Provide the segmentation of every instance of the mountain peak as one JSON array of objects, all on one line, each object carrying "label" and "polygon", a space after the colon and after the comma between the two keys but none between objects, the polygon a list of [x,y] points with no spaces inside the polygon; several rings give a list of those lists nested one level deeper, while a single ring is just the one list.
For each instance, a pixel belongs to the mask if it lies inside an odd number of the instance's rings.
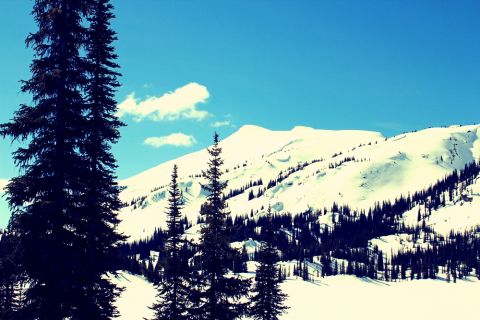
[{"label": "mountain peak", "polygon": [[317,129],[311,128],[313,127],[303,126],[296,126],[290,131],[295,132],[307,132],[316,130]]},{"label": "mountain peak", "polygon": [[270,131],[270,130],[260,126],[251,124],[247,124],[240,127],[240,129],[236,132],[241,132],[245,133],[245,132],[249,133],[262,132],[266,132]]}]

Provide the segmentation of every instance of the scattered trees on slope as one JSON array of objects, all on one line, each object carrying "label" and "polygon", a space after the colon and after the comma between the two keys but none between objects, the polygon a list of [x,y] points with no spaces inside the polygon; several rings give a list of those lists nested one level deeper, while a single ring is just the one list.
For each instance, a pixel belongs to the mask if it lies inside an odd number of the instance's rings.
[{"label": "scattered trees on slope", "polygon": [[[434,278],[440,272],[446,272],[452,280],[470,275],[479,273],[479,240],[475,229],[465,233],[445,236],[437,235],[428,225],[421,223],[414,227],[404,225],[401,215],[417,206],[421,207],[420,214],[422,219],[426,219],[431,211],[444,205],[444,201],[456,201],[461,198],[461,190],[473,182],[480,172],[480,163],[467,164],[462,170],[455,171],[427,189],[406,196],[402,196],[393,202],[383,202],[366,211],[359,211],[335,204],[331,208],[320,211],[309,210],[303,213],[293,215],[289,213],[276,214],[270,220],[277,233],[275,243],[282,254],[283,261],[297,260],[299,265],[294,268],[293,273],[309,280],[312,272],[325,276],[340,274],[350,274],[391,281],[414,278]],[[228,238],[232,241],[243,241],[250,238],[264,241],[268,238],[264,231],[268,221],[266,216],[250,217],[237,215],[233,218],[226,218]],[[387,259],[383,252],[369,245],[369,240],[398,233],[409,234],[413,243],[421,239],[429,244],[429,249],[417,247],[413,250],[400,252]],[[321,224],[319,219],[323,215],[333,213],[332,224]],[[256,261],[259,257],[258,252],[252,255]],[[244,256],[241,261],[246,261],[249,256]],[[320,268],[313,272],[312,266]],[[283,270],[285,275],[290,270]]]}]

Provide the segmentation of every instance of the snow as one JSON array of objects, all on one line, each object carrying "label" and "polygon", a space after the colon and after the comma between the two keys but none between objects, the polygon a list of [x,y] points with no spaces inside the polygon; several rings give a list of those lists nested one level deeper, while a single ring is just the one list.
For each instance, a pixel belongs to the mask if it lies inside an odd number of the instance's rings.
[{"label": "snow", "polygon": [[[228,205],[232,215],[257,214],[263,214],[268,204],[272,204],[276,211],[298,213],[310,209],[322,209],[330,206],[335,202],[357,208],[369,208],[377,201],[392,200],[399,196],[424,189],[451,172],[480,157],[480,126],[457,126],[445,128],[434,128],[404,134],[386,139],[379,132],[345,130],[341,131],[321,130],[305,127],[296,127],[289,131],[275,131],[251,125],[243,127],[221,142],[226,173],[224,177],[229,183],[229,189],[238,189],[261,178],[264,186],[252,188],[255,195],[273,179],[304,162],[311,164],[291,174],[275,187],[267,190],[263,196],[249,201],[247,191],[228,200]],[[163,195],[169,182],[173,162],[179,165],[180,183],[186,199],[184,213],[195,224],[201,204],[205,201],[205,193],[200,186],[204,179],[197,177],[205,167],[208,157],[205,149],[162,164],[121,182],[126,188],[121,195],[122,200],[128,203],[134,198],[146,196],[144,204],[138,208],[131,206],[124,208],[120,215],[120,231],[129,236],[131,241],[149,237],[157,227],[165,227],[165,213],[166,199]],[[441,213],[443,220],[432,221],[441,229],[444,220],[447,228],[451,221],[447,218],[455,213]],[[330,164],[338,163],[347,157],[354,157],[357,161],[349,161],[333,169],[328,168]],[[472,207],[469,215],[473,224],[472,214],[476,208]]]},{"label": "snow", "polygon": [[[248,201],[248,191],[228,200],[228,206],[233,215],[254,212],[255,216],[264,213],[270,203],[275,211],[298,213],[310,208],[319,209],[330,207],[332,203],[347,204],[354,208],[368,208],[378,201],[390,200],[428,187],[454,170],[480,158],[480,126],[453,126],[446,128],[434,128],[399,135],[387,139],[377,132],[359,131],[330,131],[298,126],[289,131],[274,131],[256,126],[245,126],[222,142],[227,180],[231,189],[238,189],[261,178],[264,185],[252,187],[254,195],[265,188],[270,179],[275,179],[300,163],[309,162],[307,166],[292,173],[276,186],[267,190],[263,196]],[[448,284],[444,279],[385,282],[351,276],[340,276],[317,278],[317,270],[311,269],[316,282],[307,282],[291,277],[281,285],[289,297],[287,303],[290,308],[281,320],[338,319],[471,319],[477,314],[475,297],[480,295],[480,281],[473,278]],[[184,213],[195,224],[200,206],[205,200],[205,194],[200,185],[202,179],[198,177],[208,158],[206,151],[202,150],[158,166],[122,182],[127,188],[122,194],[122,200],[128,203],[135,198],[146,196],[145,201],[136,208],[130,205],[121,212],[120,231],[130,236],[130,241],[149,237],[157,227],[165,226],[165,193],[174,161],[180,168],[180,184],[186,199]],[[480,226],[480,177],[451,202],[417,221],[419,209],[424,210],[420,205],[403,214],[403,223],[412,226],[423,222],[444,236],[452,230],[461,232]],[[144,278],[122,272],[112,281],[126,287],[117,302],[122,320],[151,318],[153,314],[149,308],[155,301],[156,289]],[[414,242],[409,234],[394,234],[369,240],[369,248],[378,247],[386,259],[401,250],[429,247],[424,233]],[[248,240],[232,243],[232,247],[240,249],[244,247],[250,255],[260,246],[256,240]],[[201,225],[194,225],[185,232],[185,237],[194,242],[199,242]],[[329,212],[318,219],[323,226],[332,226],[332,219],[338,220],[338,212]],[[252,278],[258,264],[251,260],[247,265],[248,277]],[[349,161],[332,169],[328,166],[347,158],[355,157],[356,161]],[[294,261],[280,263],[283,267],[292,269]],[[313,262],[309,268],[318,265]]]},{"label": "snow", "polygon": [[[460,280],[455,284],[440,280],[419,280],[389,283],[351,276],[335,276],[323,278],[314,283],[292,278],[282,283],[281,288],[288,296],[286,303],[290,308],[280,320],[305,320],[328,319],[342,320],[359,319],[381,320],[430,319],[442,320],[459,319],[473,319],[478,312],[477,307],[477,298],[480,294],[480,283],[477,279]],[[155,300],[156,291],[153,286],[140,277],[121,272],[121,277],[125,278],[119,282],[126,288],[117,303],[121,315],[119,320],[135,320],[144,318],[151,319],[152,313],[148,308]]]},{"label": "snow", "polygon": [[197,224],[186,230],[185,231],[184,236],[186,240],[191,242],[195,244],[200,244],[201,230],[203,224]]},{"label": "snow", "polygon": [[[237,249],[240,253],[245,248],[246,252],[249,257],[249,259],[254,259],[255,253],[260,250],[261,244],[260,242],[250,238],[247,240],[243,241],[233,242],[230,244],[232,248]],[[246,268],[249,270],[251,269]]]},{"label": "snow", "polygon": [[286,303],[292,308],[280,319],[285,320],[300,319],[304,320],[315,319],[403,319],[471,319],[477,313],[475,297],[480,293],[480,287],[478,282],[461,281],[456,284],[449,284],[440,280],[420,280],[395,283],[388,283],[366,279],[362,279],[351,276],[326,277],[320,284],[306,282],[299,280],[287,280],[281,288],[290,296]]},{"label": "snow", "polygon": [[244,247],[246,250],[247,254],[252,255],[257,251],[260,249],[261,243],[257,241],[250,238],[247,240],[243,241],[233,242],[230,244],[232,248],[242,251]]},{"label": "snow", "polygon": [[117,276],[111,278],[112,282],[125,289],[116,302],[116,305],[120,314],[119,320],[129,320],[148,319],[152,319],[154,314],[150,307],[156,302],[156,290],[152,284],[142,277],[125,272],[119,272]]},{"label": "snow", "polygon": [[407,225],[415,225],[418,223],[422,223],[425,219],[425,224],[433,228],[435,232],[445,236],[449,234],[451,231],[458,232],[471,231],[480,225],[480,177],[477,177],[474,183],[465,190],[464,190],[463,194],[452,202],[447,202],[445,206],[436,210],[432,210],[431,215],[419,222],[417,222],[419,207],[423,213],[423,206],[417,206],[404,214],[403,219]]},{"label": "snow", "polygon": [[[466,188],[462,194],[456,197],[453,202],[447,202],[445,206],[431,211],[431,214],[418,221],[418,216],[419,208],[423,215],[424,209],[424,205],[418,205],[403,214],[403,220],[407,225],[412,226],[424,223],[432,228],[437,235],[448,236],[452,231],[461,233],[474,230],[480,226],[480,177],[477,177],[474,183]],[[420,238],[414,243],[410,234],[395,234],[369,240],[369,247],[373,249],[376,246],[379,250],[383,252],[386,258],[390,258],[392,253],[396,254],[400,251],[408,251],[418,247],[424,249],[429,247],[428,241],[424,239],[424,234],[421,234]],[[331,217],[327,219],[326,215],[321,217],[325,220],[331,219]]]},{"label": "snow", "polygon": [[466,231],[480,225],[480,200],[477,195],[472,202],[463,202],[457,205],[451,205],[443,208],[439,208],[428,220],[428,225],[430,225],[434,228],[436,232],[446,235],[452,230],[459,232]]},{"label": "snow", "polygon": [[393,235],[384,236],[372,239],[369,242],[369,247],[372,248],[376,247],[383,253],[385,258],[391,259],[392,255],[396,255],[401,251],[405,252],[408,251],[412,251],[416,248],[427,249],[430,247],[429,243],[421,238],[414,242],[411,234],[395,234]]},{"label": "snow", "polygon": [[334,225],[334,221],[338,221],[339,219],[339,213],[335,212],[327,212],[327,213],[319,217],[319,221],[320,225],[330,227],[328,228],[332,228]]}]

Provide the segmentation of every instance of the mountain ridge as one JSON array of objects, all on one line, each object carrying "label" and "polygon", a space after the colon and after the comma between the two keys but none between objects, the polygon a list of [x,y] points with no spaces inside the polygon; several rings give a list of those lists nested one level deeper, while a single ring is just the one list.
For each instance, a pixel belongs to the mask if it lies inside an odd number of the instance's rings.
[{"label": "mountain ridge", "polygon": [[[322,130],[299,126],[287,131],[275,131],[248,124],[222,141],[225,174],[231,193],[228,203],[232,214],[261,214],[264,208],[270,203],[276,211],[297,213],[310,209],[321,209],[329,206],[334,202],[360,208],[368,208],[377,201],[390,200],[400,195],[420,190],[435,182],[454,170],[480,158],[480,125],[452,126],[445,128],[431,128],[402,134],[388,138],[377,132],[357,130]],[[120,182],[127,187],[122,193],[122,200],[129,205],[121,211],[120,230],[130,236],[132,240],[148,237],[156,228],[164,225],[163,217],[166,191],[173,162],[180,167],[180,185],[184,192],[186,200],[184,211],[190,221],[195,222],[199,209],[205,198],[202,188],[200,174],[209,157],[204,149],[161,164],[140,174]]]}]

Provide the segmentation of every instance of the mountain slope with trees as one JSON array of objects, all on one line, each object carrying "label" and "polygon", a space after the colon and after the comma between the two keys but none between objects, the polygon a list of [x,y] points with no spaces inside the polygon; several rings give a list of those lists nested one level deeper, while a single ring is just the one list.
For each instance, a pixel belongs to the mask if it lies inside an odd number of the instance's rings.
[{"label": "mountain slope with trees", "polygon": [[[233,217],[247,215],[254,217],[264,214],[270,202],[274,211],[293,215],[310,210],[321,210],[332,207],[335,202],[338,206],[347,205],[352,209],[368,209],[384,201],[393,201],[397,198],[426,189],[453,172],[480,158],[480,125],[433,128],[386,138],[375,132],[353,131],[326,131],[300,127],[289,131],[272,131],[252,126],[244,126],[234,134],[219,143],[224,150],[225,166],[224,178],[230,183],[224,194]],[[120,195],[126,206],[122,211],[120,228],[132,241],[150,237],[159,226],[165,228],[165,216],[159,216],[157,212],[162,211],[166,203],[166,187],[168,183],[170,167],[174,162],[167,162],[120,183],[127,187]],[[206,195],[201,183],[202,164],[208,160],[206,149],[174,160],[183,170],[178,183],[185,196],[184,212],[190,223],[195,224]]]}]

